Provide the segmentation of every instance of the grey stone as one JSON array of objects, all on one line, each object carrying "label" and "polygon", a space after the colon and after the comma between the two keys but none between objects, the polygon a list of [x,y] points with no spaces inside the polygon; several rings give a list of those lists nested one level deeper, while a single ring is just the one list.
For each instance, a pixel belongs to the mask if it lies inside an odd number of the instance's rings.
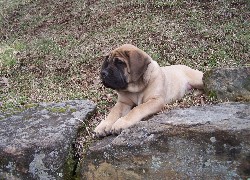
[{"label": "grey stone", "polygon": [[0,120],[0,179],[41,179],[45,180],[62,179],[66,179],[70,177],[72,172],[73,166],[70,161],[72,157],[71,150],[79,128],[81,127],[82,123],[95,109],[95,105],[89,101],[79,100],[69,101],[61,103],[41,103],[18,114]]},{"label": "grey stone", "polygon": [[246,67],[232,68],[217,68],[209,70],[204,73],[204,77],[203,79],[205,86],[205,92],[210,96],[218,98],[218,99],[234,101],[250,101],[250,66]]},{"label": "grey stone", "polygon": [[146,121],[140,122],[134,126],[125,130],[118,136],[110,136],[97,141],[90,146],[81,166],[81,175],[82,179],[106,180],[111,179],[160,179],[158,180],[167,179],[246,179],[250,177],[250,103],[224,103],[224,104],[201,106],[203,107],[192,107],[188,109],[178,109],[165,113],[157,115]]}]

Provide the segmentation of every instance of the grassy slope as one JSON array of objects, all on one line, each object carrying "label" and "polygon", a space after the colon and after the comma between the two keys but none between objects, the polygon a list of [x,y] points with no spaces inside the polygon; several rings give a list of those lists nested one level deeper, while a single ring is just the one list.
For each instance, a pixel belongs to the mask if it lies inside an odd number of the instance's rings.
[{"label": "grassy slope", "polygon": [[161,65],[178,64],[185,64],[204,71],[209,68],[220,67],[242,66],[248,64],[250,60],[250,4],[248,0],[187,1],[176,0],[172,1],[159,0],[155,1],[147,0],[134,0],[129,2],[114,0],[105,1],[85,0],[78,1],[74,0],[57,2],[42,0],[33,1],[27,0],[12,0],[10,1],[0,1],[0,78],[5,77],[8,81],[4,80],[0,85],[0,109],[8,113],[18,110],[32,103],[43,101],[59,101],[71,99],[87,98],[92,100],[98,104],[98,113],[103,116],[106,111],[113,105],[115,98],[112,91],[104,88],[100,83],[98,75],[102,57],[112,49],[124,43],[131,43],[146,51]]},{"label": "grassy slope", "polygon": [[181,1],[148,1],[144,0],[127,2],[114,0],[106,1],[76,1],[76,0],[56,2],[43,0],[33,1],[24,0],[20,1],[0,1],[0,11],[1,15],[0,24],[0,36],[1,40],[0,49],[0,66],[1,70],[0,77],[8,77],[9,87],[1,86],[1,109],[15,108],[30,103],[44,101],[58,101],[79,98],[87,98],[104,105],[100,110],[105,108],[107,101],[114,102],[110,97],[103,94],[112,94],[112,92],[103,88],[99,83],[98,73],[101,61],[100,57],[119,45],[126,43],[133,43],[147,52],[162,65],[175,64],[185,64],[203,70],[213,67],[242,66],[250,61],[250,24],[249,3],[245,0],[225,0],[206,2],[193,1],[189,2]]}]

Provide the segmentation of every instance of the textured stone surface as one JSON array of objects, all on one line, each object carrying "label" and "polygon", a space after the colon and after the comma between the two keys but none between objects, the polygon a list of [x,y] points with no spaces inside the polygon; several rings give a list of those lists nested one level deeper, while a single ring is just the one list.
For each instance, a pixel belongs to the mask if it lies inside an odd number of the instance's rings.
[{"label": "textured stone surface", "polygon": [[83,120],[95,109],[95,105],[88,101],[66,101],[68,102],[56,103],[42,103],[32,108],[30,108],[20,113],[7,118],[0,119],[0,179],[61,179],[67,179],[71,172],[70,171],[74,168],[70,158],[70,152],[73,142],[76,137],[78,129],[81,125]]},{"label": "textured stone surface", "polygon": [[82,179],[92,179],[96,180],[115,179],[193,179],[245,179],[250,178],[250,103],[229,103],[199,107],[192,107],[188,109],[183,109],[173,110],[167,113],[157,115],[147,121],[140,122],[135,126],[123,131],[118,137],[110,136],[98,141],[91,145],[85,158],[82,163],[81,174]]},{"label": "textured stone surface", "polygon": [[219,99],[223,99],[223,100],[227,99],[231,101],[250,101],[250,65],[249,67],[229,68],[217,68],[209,70],[208,71],[204,73],[204,78],[203,78],[205,86],[205,90],[208,95],[216,97]]}]

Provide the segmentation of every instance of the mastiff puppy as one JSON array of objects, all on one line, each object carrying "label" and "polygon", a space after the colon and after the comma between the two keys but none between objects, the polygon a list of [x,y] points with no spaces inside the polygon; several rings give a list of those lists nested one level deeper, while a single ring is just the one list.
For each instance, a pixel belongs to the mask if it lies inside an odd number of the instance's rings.
[{"label": "mastiff puppy", "polygon": [[183,97],[186,92],[192,88],[203,89],[203,80],[202,82],[203,73],[200,71],[192,69],[184,65],[176,65],[161,67],[146,53],[140,49],[130,44],[125,44],[115,49],[107,56],[106,56],[101,69],[101,80],[105,87],[113,89],[118,93],[118,98],[117,102],[108,115],[94,130],[97,137],[102,137],[111,134],[119,134],[122,130],[131,126],[148,116],[161,111],[165,104],[174,101]]}]

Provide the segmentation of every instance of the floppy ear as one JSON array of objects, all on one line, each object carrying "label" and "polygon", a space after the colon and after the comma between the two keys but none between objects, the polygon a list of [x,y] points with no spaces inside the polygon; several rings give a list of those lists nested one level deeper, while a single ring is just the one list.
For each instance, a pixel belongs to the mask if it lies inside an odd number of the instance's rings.
[{"label": "floppy ear", "polygon": [[133,82],[135,82],[139,80],[142,75],[143,75],[147,68],[149,63],[150,63],[150,57],[146,53],[139,49],[133,49],[135,50],[125,51],[125,53],[127,56],[129,61],[130,73],[132,81]]}]

